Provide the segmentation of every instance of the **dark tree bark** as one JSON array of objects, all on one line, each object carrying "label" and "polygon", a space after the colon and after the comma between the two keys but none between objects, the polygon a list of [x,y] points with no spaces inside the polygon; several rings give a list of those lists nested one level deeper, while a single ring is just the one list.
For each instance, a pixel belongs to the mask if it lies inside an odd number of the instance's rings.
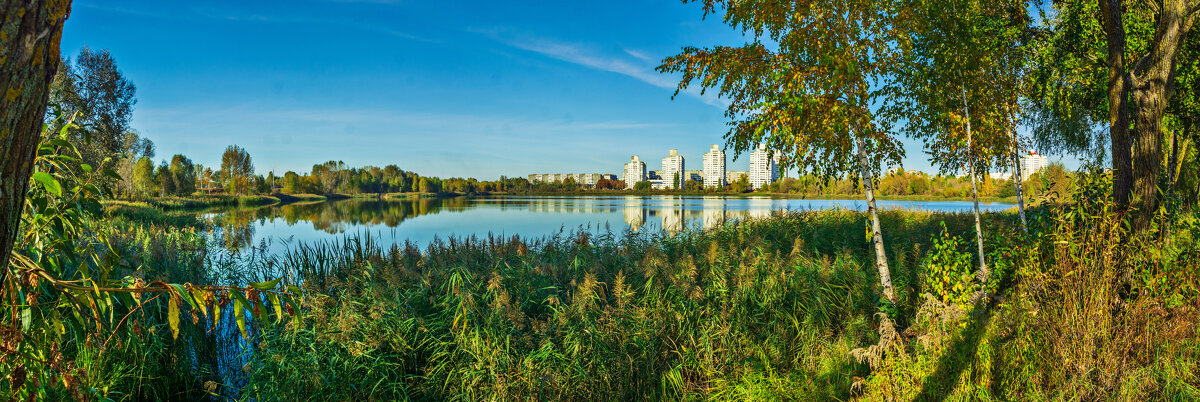
[{"label": "dark tree bark", "polygon": [[[0,12],[4,16],[0,29],[0,93],[3,97],[0,110],[0,266],[6,267],[20,224],[20,217],[47,106],[50,85],[60,64],[60,43],[63,26],[69,14],[71,2],[67,0],[0,0]],[[0,282],[8,270],[0,270]]]},{"label": "dark tree bark", "polygon": [[1130,205],[1131,197],[1136,195],[1141,217],[1135,220],[1136,227],[1146,228],[1159,205],[1158,178],[1163,157],[1161,128],[1163,113],[1167,106],[1171,95],[1178,54],[1188,31],[1200,10],[1200,0],[1167,0],[1162,2],[1156,19],[1155,33],[1148,52],[1131,65],[1126,58],[1126,41],[1123,22],[1123,0],[1098,0],[1107,43],[1109,78],[1109,117],[1114,175],[1114,198],[1123,210]]},{"label": "dark tree bark", "polygon": [[1142,212],[1138,227],[1147,227],[1153,214],[1159,207],[1158,181],[1163,160],[1162,141],[1162,125],[1163,115],[1172,94],[1178,55],[1188,30],[1194,20],[1195,9],[1182,0],[1169,0],[1163,2],[1157,21],[1156,31],[1149,51],[1133,66],[1131,91],[1136,109],[1134,124],[1136,152],[1133,160],[1135,194],[1140,197],[1139,208]]},{"label": "dark tree bark", "polygon": [[1106,34],[1108,75],[1109,129],[1111,141],[1111,151],[1115,200],[1121,210],[1129,206],[1129,196],[1133,187],[1133,174],[1129,138],[1129,110],[1128,97],[1129,77],[1126,71],[1126,63],[1125,54],[1126,42],[1123,24],[1123,7],[1121,0],[1098,0],[1102,16],[1102,22]]}]

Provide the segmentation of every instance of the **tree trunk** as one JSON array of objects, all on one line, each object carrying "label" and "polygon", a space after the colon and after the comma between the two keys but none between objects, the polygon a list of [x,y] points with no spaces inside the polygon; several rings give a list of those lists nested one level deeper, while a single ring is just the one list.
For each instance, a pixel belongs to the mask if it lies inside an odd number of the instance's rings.
[{"label": "tree trunk", "polygon": [[978,250],[979,264],[979,270],[976,274],[977,279],[986,284],[990,273],[989,269],[986,262],[984,251],[980,212],[979,208],[977,179],[975,174],[972,129],[970,114],[970,109],[966,97],[966,88],[964,87],[962,91],[962,98],[964,113],[966,120],[967,147],[968,159],[968,170],[971,180],[971,186],[973,202],[973,210],[975,225]]},{"label": "tree trunk", "polygon": [[1129,108],[1128,99],[1129,77],[1126,71],[1125,46],[1125,33],[1123,25],[1123,13],[1121,0],[1098,0],[1107,42],[1108,90],[1109,114],[1108,118],[1111,141],[1114,199],[1120,210],[1127,209],[1133,187],[1133,171],[1129,139]]},{"label": "tree trunk", "polygon": [[1133,67],[1131,88],[1136,108],[1134,124],[1137,151],[1133,161],[1135,177],[1134,189],[1139,198],[1140,218],[1135,221],[1135,226],[1142,229],[1147,228],[1159,205],[1158,178],[1163,160],[1161,127],[1164,111],[1172,94],[1177,56],[1184,38],[1194,18],[1189,18],[1189,7],[1183,0],[1163,1],[1153,41],[1149,51]]},{"label": "tree trunk", "polygon": [[[39,142],[49,94],[49,86],[60,64],[60,43],[63,26],[70,9],[70,0],[0,0],[0,13],[4,14],[0,29],[0,95],[3,99],[0,115],[0,267],[7,267],[9,257],[17,236],[26,193],[37,146]],[[4,268],[0,273],[0,283],[8,271]]]},{"label": "tree trunk", "polygon": [[1018,203],[1019,216],[1022,228],[1025,233],[1028,233],[1028,228],[1025,211],[1025,206],[1023,196],[1022,184],[1023,180],[1019,157],[1020,148],[1015,125],[1015,116],[1012,116],[1012,126],[1013,151],[1012,158],[1014,170],[1012,178],[1014,183],[1016,196]]},{"label": "tree trunk", "polygon": [[860,137],[855,137],[858,150],[858,156],[865,197],[868,204],[868,212],[871,217],[872,225],[872,241],[874,245],[876,257],[876,264],[879,274],[884,296],[890,302],[894,304],[896,300],[893,286],[891,281],[889,268],[884,247],[877,207],[873,191],[873,174],[870,168],[864,140]]},{"label": "tree trunk", "polygon": [[1169,249],[1171,240],[1171,225],[1173,218],[1174,207],[1173,196],[1173,192],[1177,176],[1177,171],[1175,167],[1177,163],[1179,150],[1179,145],[1178,141],[1179,137],[1178,133],[1172,129],[1171,144],[1171,152],[1168,158],[1168,165],[1167,163],[1168,174],[1166,194],[1167,210],[1167,214],[1164,233],[1166,247]]}]

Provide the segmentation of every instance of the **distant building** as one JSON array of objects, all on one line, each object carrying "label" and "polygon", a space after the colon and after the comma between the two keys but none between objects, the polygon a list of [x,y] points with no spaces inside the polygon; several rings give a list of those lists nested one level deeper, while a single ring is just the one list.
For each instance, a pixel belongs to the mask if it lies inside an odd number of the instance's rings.
[{"label": "distant building", "polygon": [[1020,160],[1022,178],[1026,178],[1046,167],[1049,165],[1048,158],[1045,156],[1040,155],[1036,152],[1030,152],[1029,154],[1021,157]]},{"label": "distant building", "polygon": [[[682,188],[683,182],[687,180],[683,175],[685,168],[684,156],[678,154],[678,149],[671,149],[668,156],[662,159],[662,169],[661,176],[668,188]],[[678,178],[678,184],[674,181]]]},{"label": "distant building", "polygon": [[[700,171],[688,170],[690,171],[685,171],[683,175],[681,180],[685,182],[691,180],[698,182],[703,182],[703,176]],[[681,187],[683,186],[681,183]]]},{"label": "distant building", "polygon": [[615,180],[616,175],[608,174],[591,173],[575,174],[531,174],[527,176],[530,183],[547,183],[564,182],[569,179],[574,181],[578,184],[590,187],[594,186],[602,179]]},{"label": "distant building", "polygon": [[768,150],[765,145],[760,143],[757,148],[749,154],[750,165],[749,176],[748,178],[751,188],[758,190],[775,181],[779,178],[779,173],[778,164],[781,156],[776,152]]},{"label": "distant building", "polygon": [[725,179],[726,183],[736,183],[740,178],[744,177],[748,179],[749,177],[749,171],[727,171],[725,175]]},{"label": "distant building", "polygon": [[725,152],[719,149],[718,144],[712,144],[709,152],[703,154],[703,186],[707,188],[723,188],[726,184],[725,180],[726,172],[726,159]]},{"label": "distant building", "polygon": [[629,162],[624,165],[623,178],[627,189],[632,189],[637,182],[644,181],[646,178],[646,164],[640,160],[638,156],[634,155]]}]

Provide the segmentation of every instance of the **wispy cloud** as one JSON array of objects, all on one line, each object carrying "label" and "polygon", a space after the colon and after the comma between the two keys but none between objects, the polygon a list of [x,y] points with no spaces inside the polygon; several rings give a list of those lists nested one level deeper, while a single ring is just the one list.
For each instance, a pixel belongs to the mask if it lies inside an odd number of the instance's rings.
[{"label": "wispy cloud", "polygon": [[[559,60],[595,69],[621,74],[660,88],[675,89],[678,83],[674,78],[654,71],[655,59],[635,50],[623,49],[625,55],[605,55],[584,44],[562,42],[545,38],[516,34],[503,30],[492,30],[472,29],[468,31],[479,33],[511,47],[536,53]],[[687,90],[685,93],[713,106],[723,108],[728,105],[725,101],[712,94],[701,94],[697,91]]]},{"label": "wispy cloud", "polygon": [[626,48],[627,49],[623,49],[624,52],[646,63],[656,63],[657,60],[651,57],[640,51]]}]

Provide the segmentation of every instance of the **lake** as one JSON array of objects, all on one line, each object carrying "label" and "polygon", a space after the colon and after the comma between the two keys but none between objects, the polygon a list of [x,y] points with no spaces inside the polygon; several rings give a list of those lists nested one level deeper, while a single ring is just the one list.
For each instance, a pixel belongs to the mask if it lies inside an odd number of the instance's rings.
[{"label": "lake", "polygon": [[[400,244],[411,241],[422,247],[437,238],[498,235],[503,236],[541,237],[557,233],[583,230],[622,233],[626,230],[638,232],[666,230],[673,233],[696,227],[709,228],[730,220],[770,216],[773,211],[830,209],[835,208],[866,210],[866,202],[856,200],[777,199],[762,197],[674,196],[495,196],[488,197],[405,200],[379,200],[351,199],[323,202],[289,204],[202,214],[218,228],[214,233],[227,248],[235,250],[251,245],[267,245],[268,251],[275,252],[291,243],[341,239],[348,235],[367,235],[384,244]],[[878,201],[879,208],[969,213],[973,207],[970,201]],[[1012,204],[980,202],[982,211],[1000,211],[1016,206]]]}]

